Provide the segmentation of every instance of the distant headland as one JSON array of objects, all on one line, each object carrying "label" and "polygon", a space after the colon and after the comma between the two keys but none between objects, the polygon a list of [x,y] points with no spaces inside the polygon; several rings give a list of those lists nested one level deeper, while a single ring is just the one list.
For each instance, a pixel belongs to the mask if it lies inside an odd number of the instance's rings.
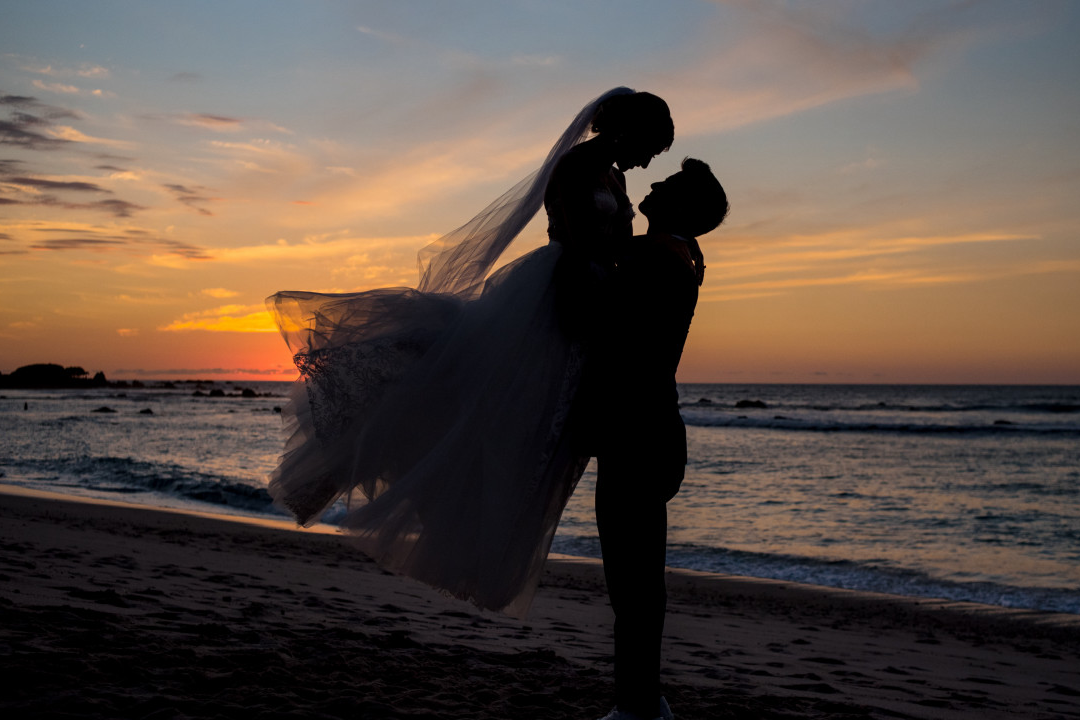
[{"label": "distant headland", "polygon": [[103,372],[98,372],[91,377],[89,372],[78,366],[65,367],[59,364],[47,363],[40,363],[23,366],[8,374],[0,373],[0,388],[40,389],[49,388],[82,388],[105,387],[110,385]]},{"label": "distant headland", "polygon": [[92,375],[82,367],[76,366],[67,367],[53,363],[39,363],[20,367],[8,375],[0,372],[0,389],[38,389],[147,388],[177,389],[183,385],[195,385],[194,397],[257,397],[261,395],[250,388],[235,387],[236,393],[227,393],[220,388],[208,389],[204,386],[215,385],[215,380],[166,380],[152,381],[127,380],[109,381],[103,372],[97,372]]}]

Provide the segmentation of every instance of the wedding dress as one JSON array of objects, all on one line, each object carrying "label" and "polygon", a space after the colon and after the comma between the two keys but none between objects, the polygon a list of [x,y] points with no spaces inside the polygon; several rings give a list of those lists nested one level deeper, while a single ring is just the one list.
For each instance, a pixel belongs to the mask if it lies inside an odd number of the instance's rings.
[{"label": "wedding dress", "polygon": [[[283,411],[287,438],[285,451],[268,487],[273,498],[304,524],[310,524],[343,495],[349,507],[343,525],[379,564],[484,607],[523,617],[531,601],[560,516],[589,458],[572,444],[568,427],[583,362],[582,344],[567,333],[560,304],[574,294],[555,280],[573,234],[549,207],[549,243],[488,275],[502,252],[538,210],[556,166],[588,135],[597,108],[607,97],[632,91],[618,87],[587,105],[553,147],[543,166],[465,225],[420,251],[421,278],[417,288],[389,288],[350,294],[279,292],[266,301],[293,353],[300,374]],[[599,233],[629,235],[633,213],[623,192],[607,184],[595,188],[592,199]]]}]

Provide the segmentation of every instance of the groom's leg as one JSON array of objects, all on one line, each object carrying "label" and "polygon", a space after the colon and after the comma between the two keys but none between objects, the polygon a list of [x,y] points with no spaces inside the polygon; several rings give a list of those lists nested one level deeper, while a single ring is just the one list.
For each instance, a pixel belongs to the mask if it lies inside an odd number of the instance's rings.
[{"label": "groom's leg", "polygon": [[664,574],[666,551],[666,505],[661,494],[642,469],[641,457],[626,453],[599,457],[596,502],[597,522],[609,595],[615,615],[615,663],[616,703],[619,708],[652,719],[658,714],[660,656],[666,601]]}]

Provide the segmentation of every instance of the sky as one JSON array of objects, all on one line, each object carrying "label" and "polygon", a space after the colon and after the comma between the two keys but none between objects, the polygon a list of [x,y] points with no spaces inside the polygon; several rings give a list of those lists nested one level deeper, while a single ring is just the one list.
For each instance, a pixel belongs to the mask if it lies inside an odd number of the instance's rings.
[{"label": "sky", "polygon": [[[1080,383],[1080,2],[1062,1],[782,0],[403,0],[399,2],[36,2],[6,3],[0,33],[0,372],[42,361],[78,366],[114,379],[293,379],[297,372],[263,302],[277,290],[344,292],[417,284],[416,251],[465,221],[534,169],[582,105],[621,84],[666,98],[677,129],[673,148],[627,176],[634,203],[689,155],[707,161],[728,191],[732,209],[724,226],[700,239],[708,270],[678,376],[682,382]],[[547,241],[538,217],[508,250],[508,260]]]}]

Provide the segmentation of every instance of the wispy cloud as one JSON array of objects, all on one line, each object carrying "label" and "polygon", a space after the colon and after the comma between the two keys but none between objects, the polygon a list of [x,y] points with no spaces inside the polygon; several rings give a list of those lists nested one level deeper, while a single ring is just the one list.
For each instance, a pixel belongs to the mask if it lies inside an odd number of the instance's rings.
[{"label": "wispy cloud", "polygon": [[117,197],[89,202],[64,198],[63,194],[114,194],[111,190],[96,182],[60,177],[46,177],[26,173],[28,166],[24,162],[12,160],[0,161],[0,204],[11,206],[41,206],[66,210],[104,212],[119,218],[126,218],[146,207]]},{"label": "wispy cloud", "polygon": [[17,186],[24,186],[41,190],[47,190],[58,191],[62,190],[84,192],[98,192],[109,193],[110,191],[94,183],[82,181],[64,181],[22,176],[0,176],[0,182],[5,182]]},{"label": "wispy cloud", "polygon": [[277,332],[277,328],[272,318],[262,305],[227,305],[208,310],[186,313],[180,318],[165,326],[159,327],[159,331],[172,332],[196,331],[254,333]]},{"label": "wispy cloud", "polygon": [[162,185],[164,188],[172,193],[180,203],[205,216],[212,216],[213,212],[203,206],[204,203],[213,202],[215,198],[202,194],[207,188],[199,187],[190,188],[184,185],[172,183]]},{"label": "wispy cloud", "polygon": [[84,63],[76,67],[67,67],[48,65],[40,65],[32,63],[24,63],[21,68],[28,72],[54,77],[76,77],[98,79],[108,78],[111,74],[109,70],[102,66],[89,63]]},{"label": "wispy cloud", "polygon": [[172,117],[173,121],[179,124],[193,126],[219,131],[233,132],[239,130],[244,123],[241,119],[219,115],[203,113],[189,113]]},{"label": "wispy cloud", "polygon": [[79,143],[97,144],[119,148],[130,148],[134,146],[132,142],[90,136],[70,126],[57,125],[46,130],[47,134],[54,138],[68,142]]},{"label": "wispy cloud", "polygon": [[359,24],[355,29],[362,34],[395,44],[404,44],[410,41],[403,36],[389,32],[380,30]]},{"label": "wispy cloud", "polygon": [[35,88],[49,92],[58,94],[82,96],[90,96],[100,98],[111,98],[116,97],[115,93],[99,88],[88,89],[73,85],[57,82],[49,83],[39,80],[34,80],[32,84]]},{"label": "wispy cloud", "polygon": [[[414,282],[416,271],[415,259],[417,249],[437,238],[436,235],[414,236],[375,238],[359,238],[351,236],[327,237],[311,237],[301,243],[288,243],[283,240],[272,244],[207,249],[203,252],[215,262],[248,266],[259,263],[278,264],[305,261],[323,262],[329,260],[337,260],[338,274],[347,274],[354,270],[366,277],[373,265],[387,270],[386,278],[403,277]],[[200,259],[175,255],[171,257],[152,257],[151,263],[181,269],[192,267],[191,260]],[[365,248],[366,254],[357,251]]]},{"label": "wispy cloud", "polygon": [[241,293],[223,288],[209,288],[201,290],[201,294],[210,297],[221,299],[229,298],[238,296]]},{"label": "wispy cloud", "polygon": [[[758,0],[712,0],[739,15],[739,23],[731,23],[731,15],[717,16],[718,26],[705,22],[697,39],[688,39],[688,48],[698,47],[690,62],[671,71],[654,75],[678,119],[677,128],[679,135],[719,132],[792,114],[854,97],[891,92],[914,92],[920,87],[916,67],[936,52],[966,40],[974,33],[966,24],[969,3],[957,3],[929,11],[906,28],[894,29],[891,34],[879,34],[846,21],[841,4],[784,3]],[[740,28],[738,36],[724,34],[727,25]]]},{"label": "wispy cloud", "polygon": [[0,199],[0,203],[9,205],[38,206],[44,206],[66,210],[103,212],[118,218],[129,218],[137,211],[146,209],[145,207],[125,200],[117,199],[110,199],[88,202],[76,202],[63,200],[51,195],[38,195],[22,200],[7,198]]},{"label": "wispy cloud", "polygon": [[[1028,263],[966,264],[954,259],[949,271],[943,272],[930,251],[942,247],[1032,242],[1032,236],[1003,233],[970,233],[954,235],[897,236],[893,237],[878,235],[873,228],[857,230],[791,237],[766,245],[757,239],[726,238],[722,244],[706,243],[707,262],[712,258],[701,301],[744,299],[780,294],[806,288],[833,286],[856,286],[873,289],[968,283],[1037,272]],[[1042,271],[1071,271],[1066,263]]]},{"label": "wispy cloud", "polygon": [[[155,233],[139,228],[102,228],[86,222],[72,222],[66,223],[53,221],[47,225],[34,222],[16,223],[6,227],[13,237],[31,235],[38,237],[23,244],[22,250],[55,251],[77,251],[90,250],[98,253],[116,252],[138,257],[156,257],[169,255],[191,261],[201,261],[210,259],[206,249],[186,242],[160,236]],[[53,236],[42,239],[41,236]]]},{"label": "wispy cloud", "polygon": [[243,131],[292,135],[292,131],[280,125],[264,119],[236,117],[218,113],[192,112],[183,113],[144,115],[145,120],[166,122],[178,126],[210,131],[216,133],[237,133]]},{"label": "wispy cloud", "polygon": [[42,103],[33,97],[16,95],[1,95],[0,105],[9,109],[9,118],[0,121],[0,143],[32,150],[55,150],[66,145],[70,141],[53,133],[56,120],[79,117],[74,111]]},{"label": "wispy cloud", "polygon": [[55,83],[46,83],[40,80],[35,80],[33,83],[34,87],[51,92],[65,94],[78,94],[82,91],[78,87],[57,82]]},{"label": "wispy cloud", "polygon": [[127,245],[126,241],[122,239],[98,237],[73,237],[71,238],[49,239],[39,241],[29,247],[39,250],[93,250],[97,251]]}]

